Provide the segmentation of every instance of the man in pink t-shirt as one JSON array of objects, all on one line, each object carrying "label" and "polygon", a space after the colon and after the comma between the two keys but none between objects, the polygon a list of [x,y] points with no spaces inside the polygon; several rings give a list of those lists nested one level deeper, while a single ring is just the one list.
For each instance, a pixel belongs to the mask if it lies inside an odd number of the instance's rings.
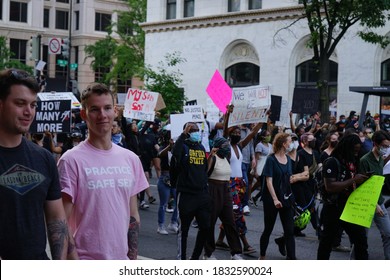
[{"label": "man in pink t-shirt", "polygon": [[112,93],[105,85],[94,83],[81,93],[81,100],[82,108],[80,114],[88,126],[88,138],[77,146],[65,153],[58,162],[63,201],[70,228],[75,240],[76,248],[80,259],[109,259],[113,260],[137,258],[137,250],[138,234],[140,219],[137,204],[137,194],[148,187],[148,183],[143,173],[143,169],[140,160],[134,153],[111,142],[111,129],[116,112]]}]

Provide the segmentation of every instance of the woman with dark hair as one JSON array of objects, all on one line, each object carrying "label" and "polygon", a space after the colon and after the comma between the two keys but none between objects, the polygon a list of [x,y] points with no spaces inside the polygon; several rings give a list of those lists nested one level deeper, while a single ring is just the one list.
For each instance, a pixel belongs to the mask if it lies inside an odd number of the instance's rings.
[{"label": "woman with dark hair", "polygon": [[351,243],[354,245],[355,259],[368,259],[368,249],[366,229],[359,225],[340,220],[340,217],[350,194],[369,177],[362,174],[358,174],[359,154],[362,144],[358,135],[354,134],[350,134],[341,138],[331,154],[331,158],[324,162],[323,171],[323,175],[325,186],[325,197],[323,197],[323,201],[322,218],[323,228],[317,253],[317,259],[329,259],[332,249],[332,245],[337,235],[340,225],[346,232],[349,235]]},{"label": "woman with dark hair", "polygon": [[290,135],[286,133],[277,133],[273,142],[273,147],[274,153],[268,157],[262,174],[266,177],[266,188],[264,188],[263,197],[264,221],[264,230],[260,239],[260,259],[265,259],[270,236],[275,224],[277,216],[279,213],[284,232],[284,238],[286,246],[287,259],[296,259],[295,250],[294,227],[293,217],[294,213],[292,206],[293,202],[293,198],[290,183],[292,172],[292,165],[290,157],[286,154],[293,148],[291,144],[292,140]]}]

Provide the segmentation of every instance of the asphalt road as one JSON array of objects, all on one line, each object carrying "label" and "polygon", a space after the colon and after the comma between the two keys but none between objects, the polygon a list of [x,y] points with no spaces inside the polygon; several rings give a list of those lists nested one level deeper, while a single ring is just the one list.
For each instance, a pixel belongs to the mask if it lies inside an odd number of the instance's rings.
[{"label": "asphalt road", "polygon": [[[153,195],[157,200],[155,204],[151,204],[148,210],[140,210],[141,222],[141,227],[139,241],[139,254],[140,258],[147,258],[161,260],[176,260],[177,243],[175,234],[161,235],[157,233],[157,216],[159,199],[156,184],[155,177],[151,179],[151,185],[150,189]],[[254,254],[247,256],[243,256],[244,259],[255,260],[259,258],[259,241],[263,228],[263,216],[262,203],[259,203],[259,208],[251,207],[251,216],[246,216],[246,220],[248,229],[247,238],[251,246],[258,250]],[[314,229],[309,225],[304,231],[307,237],[296,237],[296,255],[299,260],[315,260],[318,246],[318,240]],[[374,223],[368,231],[369,257],[372,260],[383,260],[384,258],[381,238],[379,232]],[[281,260],[286,259],[279,252],[277,246],[274,241],[275,238],[281,236],[283,232],[281,224],[278,217],[271,237],[267,253],[267,259],[274,260]],[[197,228],[191,228],[189,233],[188,244],[188,255],[191,254],[194,244]],[[348,260],[351,254],[344,252],[337,252],[333,251],[331,255],[331,260]],[[230,259],[230,252],[216,249],[215,255],[218,260],[226,260]],[[349,246],[348,236],[344,234],[342,240],[342,245]],[[166,213],[166,227],[170,220],[170,213]],[[220,222],[218,221],[215,230],[217,236],[219,231],[218,226]]]}]

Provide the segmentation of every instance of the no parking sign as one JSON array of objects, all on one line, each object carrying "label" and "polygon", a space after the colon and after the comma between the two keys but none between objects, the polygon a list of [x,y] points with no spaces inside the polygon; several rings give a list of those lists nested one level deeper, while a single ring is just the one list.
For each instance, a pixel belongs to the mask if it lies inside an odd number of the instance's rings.
[{"label": "no parking sign", "polygon": [[48,48],[49,54],[61,54],[61,45],[62,39],[60,38],[49,38],[48,44]]}]

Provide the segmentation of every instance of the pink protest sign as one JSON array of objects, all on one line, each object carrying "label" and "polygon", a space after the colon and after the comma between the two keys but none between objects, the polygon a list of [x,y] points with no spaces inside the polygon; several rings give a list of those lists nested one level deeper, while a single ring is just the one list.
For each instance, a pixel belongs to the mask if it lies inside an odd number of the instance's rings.
[{"label": "pink protest sign", "polygon": [[218,70],[216,70],[206,90],[209,96],[217,107],[224,113],[227,111],[226,106],[231,102],[232,96],[232,90],[227,83],[226,83],[221,75]]}]

